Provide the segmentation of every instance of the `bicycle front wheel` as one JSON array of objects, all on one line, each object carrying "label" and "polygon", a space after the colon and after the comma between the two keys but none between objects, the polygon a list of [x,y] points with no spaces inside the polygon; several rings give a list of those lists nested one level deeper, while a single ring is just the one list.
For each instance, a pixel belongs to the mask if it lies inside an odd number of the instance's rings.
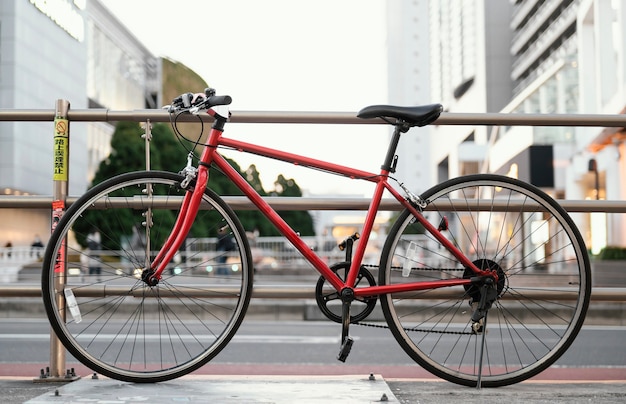
[{"label": "bicycle front wheel", "polygon": [[[132,382],[156,382],[172,379],[196,370],[218,354],[227,344],[241,324],[250,299],[253,275],[250,248],[243,228],[233,211],[210,188],[205,191],[198,215],[184,244],[170,263],[156,286],[150,286],[140,278],[172,230],[185,191],[179,187],[183,176],[164,172],[135,172],[118,176],[97,185],[71,205],[58,224],[46,249],[42,274],[42,289],[45,308],[52,327],[62,343],[75,358],[93,370],[111,378]],[[220,244],[228,247],[215,248]]]},{"label": "bicycle front wheel", "polygon": [[[481,373],[481,386],[495,387],[519,382],[537,374],[555,362],[572,343],[583,323],[590,297],[591,285],[588,255],[582,237],[568,214],[549,196],[531,185],[506,177],[485,174],[452,179],[428,190],[422,197],[429,204],[423,214],[436,227],[449,227],[442,233],[477,266],[495,270],[500,278],[497,287],[497,298],[488,313],[484,348],[482,332],[473,333],[471,317],[481,293],[473,287],[453,287],[383,296],[381,303],[387,322],[399,344],[416,362],[435,375],[452,382],[476,387]],[[379,283],[385,285],[438,279],[469,278],[473,273],[462,265],[431,235],[425,234],[423,226],[407,211],[403,211],[391,230],[382,253]],[[481,346],[484,353],[480,363]]]}]

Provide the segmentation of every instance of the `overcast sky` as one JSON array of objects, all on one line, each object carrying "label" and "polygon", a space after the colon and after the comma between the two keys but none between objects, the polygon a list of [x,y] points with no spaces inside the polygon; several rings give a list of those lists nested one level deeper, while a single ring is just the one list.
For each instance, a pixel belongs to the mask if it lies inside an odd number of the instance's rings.
[{"label": "overcast sky", "polygon": [[[233,98],[232,111],[340,111],[355,112],[369,104],[385,103],[387,99],[386,48],[386,9],[384,0],[317,0],[313,1],[271,0],[183,0],[172,2],[146,0],[100,0],[127,28],[156,55],[167,57],[183,63],[194,70],[221,94],[230,94]],[[377,172],[382,161],[388,132],[383,126],[274,125],[230,124],[226,132],[229,136],[280,148],[337,163]],[[266,191],[273,188],[272,182],[279,173],[296,180],[302,188],[313,194],[361,194],[370,192],[371,186],[362,187],[359,182],[279,163],[272,164],[255,156],[226,153],[245,168],[252,162],[258,166]]]}]

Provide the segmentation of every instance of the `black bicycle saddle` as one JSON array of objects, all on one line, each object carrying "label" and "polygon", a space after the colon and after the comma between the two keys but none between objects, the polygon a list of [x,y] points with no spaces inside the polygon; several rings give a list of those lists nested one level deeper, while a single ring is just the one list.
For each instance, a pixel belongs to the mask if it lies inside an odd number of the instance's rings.
[{"label": "black bicycle saddle", "polygon": [[430,105],[414,106],[410,107],[389,105],[374,105],[363,108],[358,112],[357,117],[364,119],[377,118],[393,118],[401,120],[407,123],[411,126],[425,126],[435,121],[440,115],[443,110],[442,104],[428,104]]}]

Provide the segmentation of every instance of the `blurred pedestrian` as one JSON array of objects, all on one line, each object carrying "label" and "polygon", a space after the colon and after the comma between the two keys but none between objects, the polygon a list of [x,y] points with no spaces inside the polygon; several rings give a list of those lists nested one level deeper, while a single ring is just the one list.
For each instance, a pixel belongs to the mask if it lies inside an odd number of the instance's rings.
[{"label": "blurred pedestrian", "polygon": [[232,236],[229,232],[228,226],[224,226],[218,230],[218,238],[217,242],[216,249],[219,253],[217,259],[218,263],[217,274],[220,275],[225,275],[229,273],[228,268],[226,264],[228,256],[228,252],[235,249],[235,244],[234,240]]},{"label": "blurred pedestrian", "polygon": [[98,281],[101,273],[100,258],[99,253],[101,249],[101,237],[99,232],[96,230],[87,235],[87,246],[89,250],[89,259],[88,261],[89,275],[98,275]]},{"label": "blurred pedestrian", "polygon": [[4,247],[6,250],[7,257],[9,257],[10,258],[12,254],[12,245],[11,241],[7,241],[7,242]]},{"label": "blurred pedestrian", "polygon": [[41,257],[44,245],[41,240],[38,234],[36,234],[33,241],[31,245],[31,256],[35,255],[38,259]]}]

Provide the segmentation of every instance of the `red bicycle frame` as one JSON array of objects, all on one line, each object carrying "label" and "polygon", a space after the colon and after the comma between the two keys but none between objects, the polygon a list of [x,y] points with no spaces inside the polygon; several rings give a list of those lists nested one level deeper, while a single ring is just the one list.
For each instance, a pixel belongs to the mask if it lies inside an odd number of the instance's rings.
[{"label": "red bicycle frame", "polygon": [[[208,182],[208,168],[212,164],[218,167],[249,199],[259,210],[292,244],[338,292],[346,288],[354,288],[375,218],[378,212],[384,191],[388,191],[401,205],[409,210],[426,230],[441,243],[460,263],[474,272],[476,276],[496,276],[492,272],[479,269],[434,226],[423,217],[422,212],[391,186],[388,181],[390,171],[383,166],[379,174],[364,171],[283,151],[228,138],[222,136],[225,120],[217,118],[210,132],[207,144],[204,148],[201,156],[195,185],[192,191],[186,192],[174,229],[153,262],[151,267],[154,271],[153,278],[160,279],[164,269],[172,259],[185,238],[194,221]],[[217,151],[219,146],[231,148],[241,152],[250,153],[306,167],[319,169],[331,173],[376,183],[372,200],[368,208],[359,243],[356,247],[346,281],[341,280],[330,268],[300,237],[239,173]],[[409,291],[426,290],[454,286],[471,284],[471,279],[449,279],[433,281],[422,281],[403,284],[361,287],[354,289],[354,295],[362,297]],[[398,143],[392,141],[387,156],[394,154]],[[399,132],[393,135],[399,137]]]}]

